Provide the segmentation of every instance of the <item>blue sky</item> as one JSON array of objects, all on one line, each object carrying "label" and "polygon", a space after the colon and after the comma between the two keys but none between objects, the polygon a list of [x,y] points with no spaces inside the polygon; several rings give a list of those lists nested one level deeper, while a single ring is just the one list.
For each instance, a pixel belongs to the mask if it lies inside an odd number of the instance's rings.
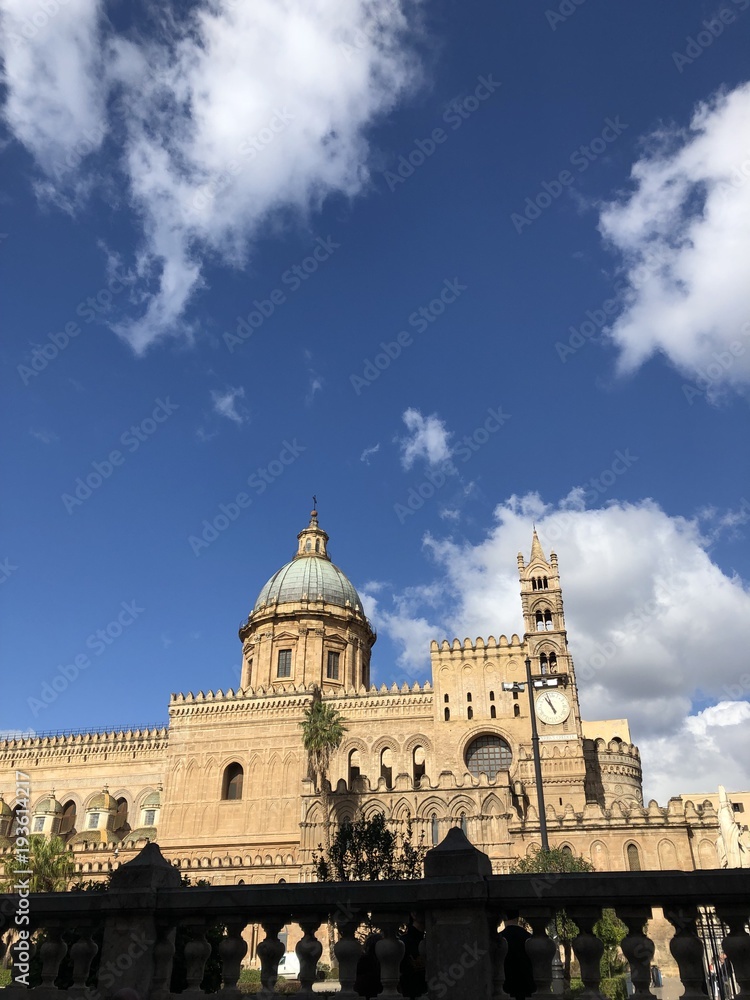
[{"label": "blue sky", "polygon": [[[747,786],[750,493],[747,461],[750,304],[746,275],[750,236],[750,0],[579,5],[381,2],[257,4],[2,3],[4,26],[3,159],[4,391],[3,646],[6,661],[0,728],[44,730],[165,720],[169,692],[236,686],[241,651],[236,631],[266,579],[292,555],[315,493],[334,559],[357,585],[379,633],[373,661],[377,684],[427,679],[430,639],[521,631],[515,552],[529,549],[532,522],[559,556],[572,652],[591,677],[580,689],[586,718],[629,717],[653,794]],[[39,704],[63,666],[71,679],[49,703]]]}]

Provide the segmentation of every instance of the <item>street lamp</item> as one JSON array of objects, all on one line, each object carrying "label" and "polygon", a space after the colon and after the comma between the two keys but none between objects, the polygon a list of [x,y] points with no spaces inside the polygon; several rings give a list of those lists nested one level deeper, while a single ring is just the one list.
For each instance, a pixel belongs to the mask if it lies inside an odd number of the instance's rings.
[{"label": "street lamp", "polygon": [[558,677],[540,676],[532,678],[531,669],[531,659],[528,655],[525,660],[526,672],[526,682],[502,682],[502,690],[507,691],[519,691],[528,690],[532,737],[532,748],[537,795],[537,804],[539,816],[541,844],[544,851],[549,851],[549,844],[546,819],[546,813],[542,780],[539,740],[534,697],[534,688],[540,688],[564,686],[567,678],[563,676]]}]

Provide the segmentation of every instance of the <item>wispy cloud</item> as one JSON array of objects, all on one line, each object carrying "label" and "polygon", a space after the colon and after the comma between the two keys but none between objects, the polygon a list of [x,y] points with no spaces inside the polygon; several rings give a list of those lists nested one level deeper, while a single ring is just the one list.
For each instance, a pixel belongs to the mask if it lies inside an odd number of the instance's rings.
[{"label": "wispy cloud", "polygon": [[322,377],[316,371],[313,364],[313,356],[311,351],[305,350],[304,354],[308,373],[308,388],[305,400],[308,406],[312,403],[316,393],[322,391],[324,382]]},{"label": "wispy cloud", "polygon": [[380,443],[377,443],[376,445],[366,448],[362,453],[360,457],[360,461],[365,463],[369,465],[371,456],[378,453],[380,449]]},{"label": "wispy cloud", "polygon": [[241,412],[238,408],[238,400],[244,398],[244,387],[230,387],[223,391],[215,390],[211,390],[211,395],[214,409],[216,413],[238,424],[243,424],[248,418],[245,412]]},{"label": "wispy cloud", "polygon": [[401,463],[405,470],[411,469],[417,459],[423,459],[431,468],[449,461],[451,453],[449,442],[450,434],[444,422],[435,414],[424,417],[419,410],[410,407],[404,413],[402,418],[409,433],[399,441],[401,449]]},{"label": "wispy cloud", "polygon": [[57,5],[53,23],[31,34],[22,30],[30,12],[25,0],[1,0],[4,22],[5,122],[37,162],[39,192],[73,212],[93,186],[113,185],[115,177],[125,175],[125,197],[141,239],[135,259],[138,282],[132,296],[141,311],[112,325],[139,354],[165,335],[193,336],[194,329],[185,322],[185,309],[205,281],[202,261],[208,256],[242,267],[268,220],[315,212],[329,194],[355,195],[367,188],[369,150],[366,133],[421,77],[410,41],[410,12],[418,8],[418,0],[294,0],[220,4],[207,0],[170,8],[169,36],[134,39],[118,36],[102,0]]},{"label": "wispy cloud", "polygon": [[30,428],[29,433],[32,437],[44,444],[47,445],[58,442],[60,438],[55,433],[45,429],[40,429]]}]

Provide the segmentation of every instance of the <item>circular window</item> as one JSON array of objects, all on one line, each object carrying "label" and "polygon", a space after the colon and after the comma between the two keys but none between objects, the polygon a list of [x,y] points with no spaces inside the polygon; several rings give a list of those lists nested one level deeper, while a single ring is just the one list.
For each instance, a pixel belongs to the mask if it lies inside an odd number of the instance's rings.
[{"label": "circular window", "polygon": [[494,780],[500,771],[509,769],[512,761],[512,750],[506,741],[496,735],[483,735],[476,739],[468,746],[465,757],[467,768],[471,774],[477,777],[482,773],[486,773],[490,780]]}]

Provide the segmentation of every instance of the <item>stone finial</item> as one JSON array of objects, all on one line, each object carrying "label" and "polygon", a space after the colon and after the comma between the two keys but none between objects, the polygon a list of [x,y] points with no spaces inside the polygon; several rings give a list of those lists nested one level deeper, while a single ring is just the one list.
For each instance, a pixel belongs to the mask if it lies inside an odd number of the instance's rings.
[{"label": "stone finial", "polygon": [[113,872],[111,878],[111,886],[113,890],[128,889],[150,889],[180,887],[181,882],[180,875],[176,868],[165,859],[156,843],[150,842],[141,850],[137,856]]},{"label": "stone finial", "polygon": [[487,876],[492,874],[492,866],[488,856],[474,847],[459,827],[452,827],[441,843],[426,853],[424,867],[425,877],[464,876],[470,875]]}]

